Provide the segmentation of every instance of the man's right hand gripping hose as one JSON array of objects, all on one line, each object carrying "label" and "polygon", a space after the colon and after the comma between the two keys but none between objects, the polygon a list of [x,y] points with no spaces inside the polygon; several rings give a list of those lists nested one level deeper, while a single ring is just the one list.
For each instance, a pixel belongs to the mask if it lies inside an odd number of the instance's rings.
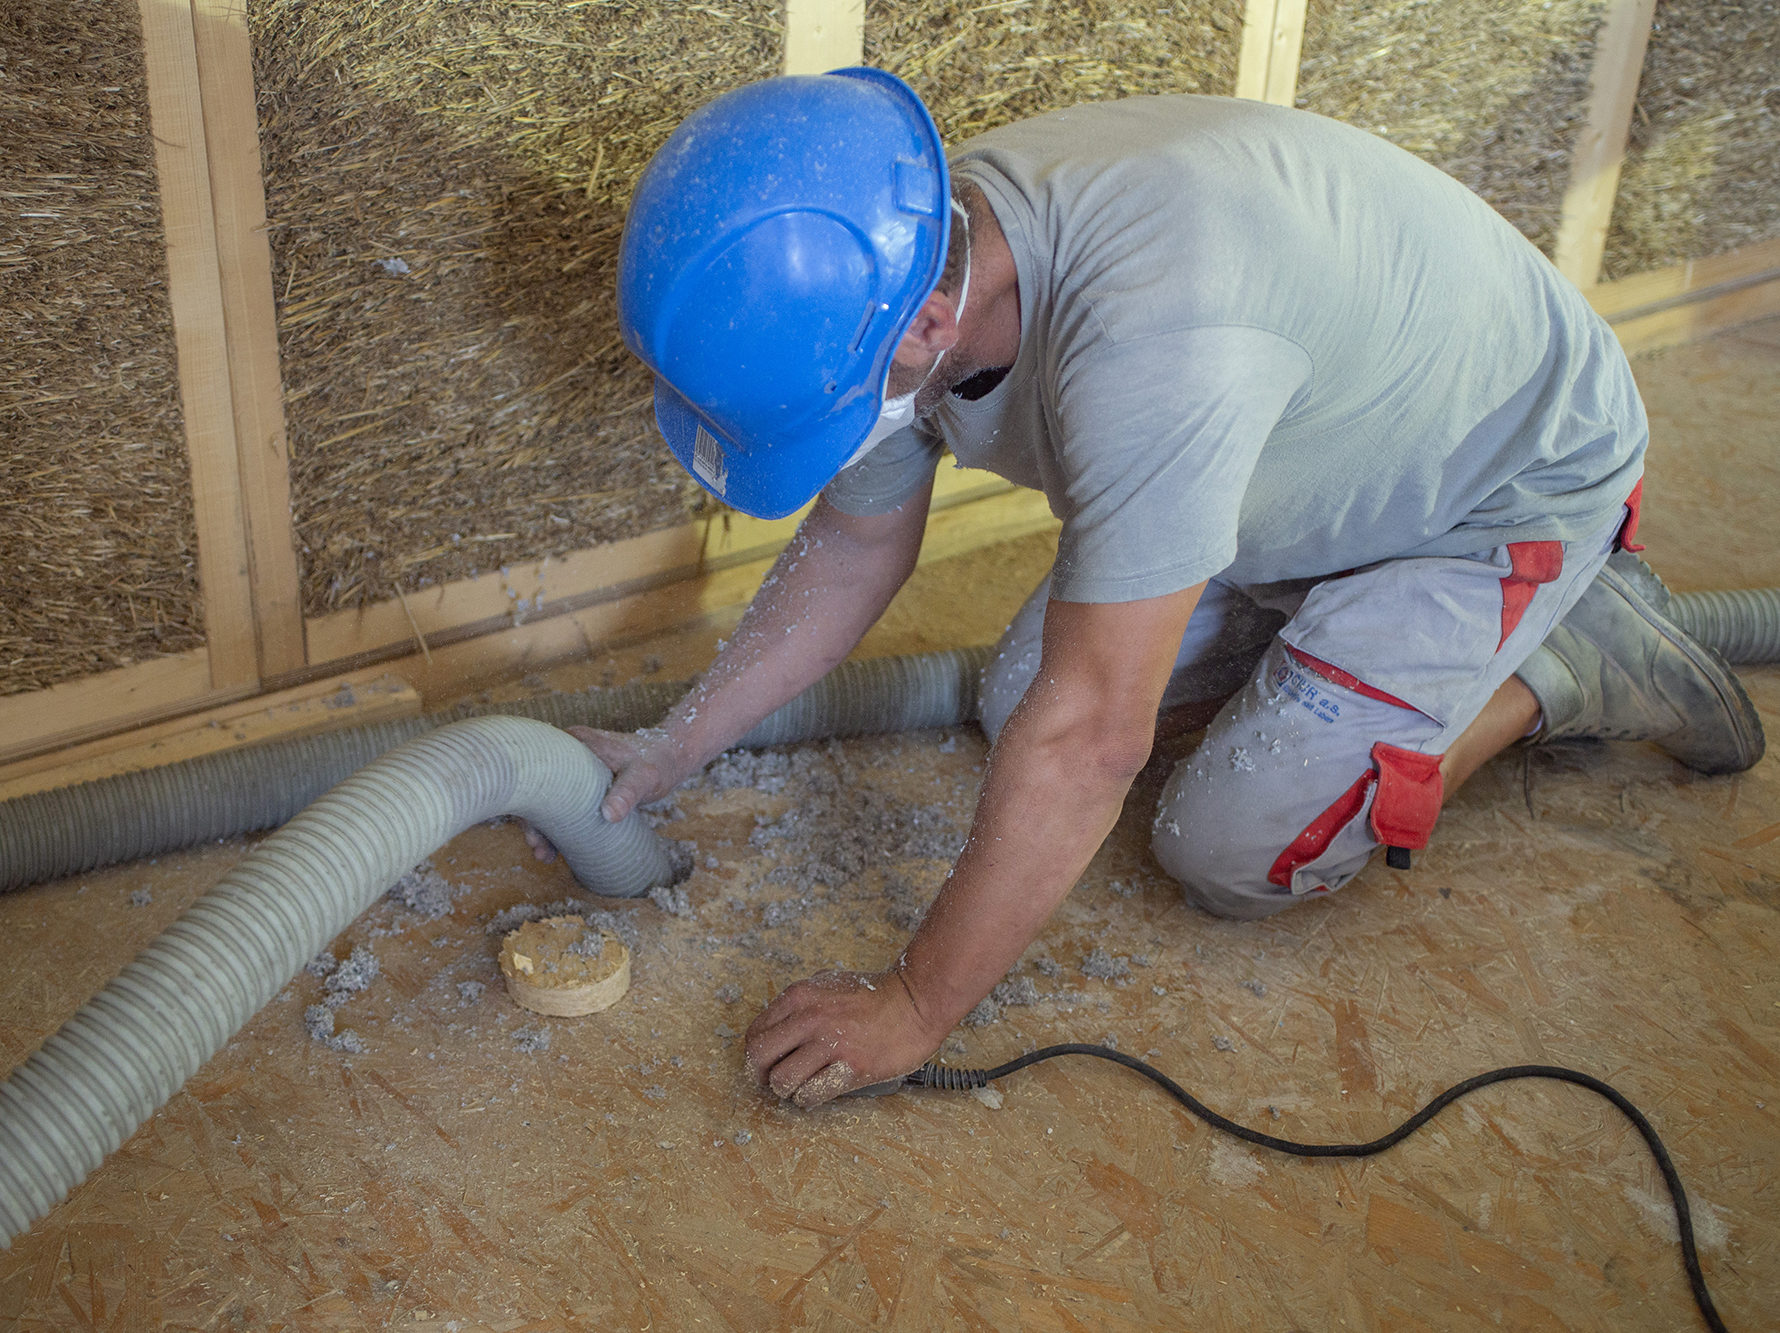
[{"label": "man's right hand gripping hose", "polygon": [[[636,808],[668,796],[687,775],[680,771],[677,748],[662,728],[647,728],[634,732],[614,732],[573,725],[564,729],[582,743],[612,771],[613,779],[600,808],[609,823],[618,823]],[[547,863],[556,859],[556,848],[538,831],[527,824],[523,834],[536,860]]]}]

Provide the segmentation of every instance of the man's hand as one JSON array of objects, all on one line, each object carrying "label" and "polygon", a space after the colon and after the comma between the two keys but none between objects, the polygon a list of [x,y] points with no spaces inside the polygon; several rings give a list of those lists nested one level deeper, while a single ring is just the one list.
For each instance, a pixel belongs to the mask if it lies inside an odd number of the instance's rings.
[{"label": "man's hand", "polygon": [[841,971],[822,972],[783,991],[749,1026],[746,1043],[747,1067],[756,1080],[803,1109],[814,1107],[852,1090],[896,1078],[919,1067],[935,1051],[945,1034],[928,1030],[899,974],[892,969],[872,975]]},{"label": "man's hand", "polygon": [[[601,807],[608,821],[617,822],[639,805],[661,798],[847,656],[890,601],[917,563],[931,485],[890,513],[863,517],[847,515],[820,499],[778,559],[744,617],[698,684],[670,710],[659,726],[630,734],[569,727],[614,773],[614,782]],[[553,860],[554,848],[533,830],[526,836],[539,860]]]},{"label": "man's hand", "polygon": [[[588,747],[611,771],[614,779],[600,807],[608,822],[617,823],[638,806],[665,797],[688,775],[684,756],[665,731],[653,728],[631,733],[610,732],[584,727],[572,727],[565,729]],[[553,861],[557,851],[542,834],[528,825],[524,834],[537,861]]]}]

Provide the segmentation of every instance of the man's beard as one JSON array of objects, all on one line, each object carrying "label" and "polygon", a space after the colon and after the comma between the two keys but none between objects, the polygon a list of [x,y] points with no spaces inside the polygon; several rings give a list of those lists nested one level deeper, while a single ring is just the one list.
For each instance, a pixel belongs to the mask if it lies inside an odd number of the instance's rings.
[{"label": "man's beard", "polygon": [[915,419],[918,423],[928,418],[940,407],[955,388],[989,367],[979,362],[976,358],[961,355],[962,348],[956,345],[943,354],[943,361],[917,392],[915,403]]}]

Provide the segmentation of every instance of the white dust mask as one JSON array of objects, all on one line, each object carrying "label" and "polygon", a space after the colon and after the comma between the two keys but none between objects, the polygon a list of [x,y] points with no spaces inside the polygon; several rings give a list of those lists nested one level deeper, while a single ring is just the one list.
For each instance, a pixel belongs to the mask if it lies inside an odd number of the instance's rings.
[{"label": "white dust mask", "polygon": [[877,420],[865,439],[843,466],[848,468],[864,457],[888,436],[910,424],[914,421],[917,389],[899,397],[885,400]]},{"label": "white dust mask", "polygon": [[[878,419],[865,439],[843,466],[849,467],[858,462],[887,437],[911,424],[915,418],[915,403],[918,394],[937,370],[946,353],[947,349],[938,354],[927,372],[913,391],[884,400]],[[956,200],[951,200],[951,209],[961,220],[965,240],[964,269],[954,322],[961,323],[969,290],[971,273],[968,214]]]}]

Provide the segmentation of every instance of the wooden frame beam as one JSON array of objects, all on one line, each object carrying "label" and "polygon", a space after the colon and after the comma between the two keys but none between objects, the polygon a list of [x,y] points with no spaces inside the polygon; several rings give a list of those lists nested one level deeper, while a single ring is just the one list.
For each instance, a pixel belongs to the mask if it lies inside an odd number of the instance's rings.
[{"label": "wooden frame beam", "polygon": [[169,299],[173,317],[181,399],[191,474],[210,689],[250,691],[259,682],[248,553],[232,407],[228,350],[218,265],[207,142],[201,101],[192,11],[187,0],[139,0],[144,42],[146,78],[165,233]]},{"label": "wooden frame beam", "polygon": [[188,759],[246,744],[283,739],[415,715],[422,711],[419,693],[397,676],[372,670],[277,694],[263,695],[21,760],[0,763],[0,800]]},{"label": "wooden frame beam", "polygon": [[1780,314],[1780,240],[1774,240],[1591,288],[1587,295],[1598,312],[1608,319],[1628,354],[1656,350]]},{"label": "wooden frame beam", "polygon": [[31,755],[61,749],[80,742],[251,695],[256,687],[251,681],[223,691],[212,687],[213,668],[206,649],[198,649],[68,681],[37,691],[0,697],[0,763]]},{"label": "wooden frame beam", "polygon": [[784,57],[784,73],[789,74],[819,74],[836,68],[861,64],[863,50],[864,0],[787,0]]},{"label": "wooden frame beam", "polygon": [[1283,106],[1294,105],[1308,0],[1248,0],[1242,31],[1235,96]]},{"label": "wooden frame beam", "polygon": [[[715,622],[726,627],[738,619],[772,565],[772,553],[701,576],[624,594],[570,613],[458,642],[423,655],[417,652],[380,663],[380,668],[401,676],[416,687],[429,708],[483,686],[673,630]],[[925,564],[1059,526],[1044,496],[1036,491],[1009,488],[995,497],[938,511],[930,519],[918,562]]]},{"label": "wooden frame beam", "polygon": [[1565,276],[1585,290],[1598,282],[1654,12],[1655,0],[1612,0],[1597,43],[1587,118],[1576,145],[1554,244],[1554,263]]},{"label": "wooden frame beam", "polygon": [[252,67],[252,47],[243,0],[190,0],[207,145],[218,263],[259,673],[272,678],[306,666],[298,565],[290,496],[289,459],[283,408],[276,317]]},{"label": "wooden frame beam", "polygon": [[[313,667],[335,670],[344,664],[366,664],[422,646],[425,653],[480,635],[538,622],[655,589],[684,584],[710,585],[711,578],[733,567],[772,557],[792,537],[802,513],[770,522],[727,511],[713,520],[680,526],[551,559],[509,566],[502,572],[450,583],[354,610],[331,613],[306,622]],[[935,476],[934,514],[957,509],[968,512],[988,533],[996,530],[988,503],[1013,490],[1009,483],[984,472],[945,468]]]}]

